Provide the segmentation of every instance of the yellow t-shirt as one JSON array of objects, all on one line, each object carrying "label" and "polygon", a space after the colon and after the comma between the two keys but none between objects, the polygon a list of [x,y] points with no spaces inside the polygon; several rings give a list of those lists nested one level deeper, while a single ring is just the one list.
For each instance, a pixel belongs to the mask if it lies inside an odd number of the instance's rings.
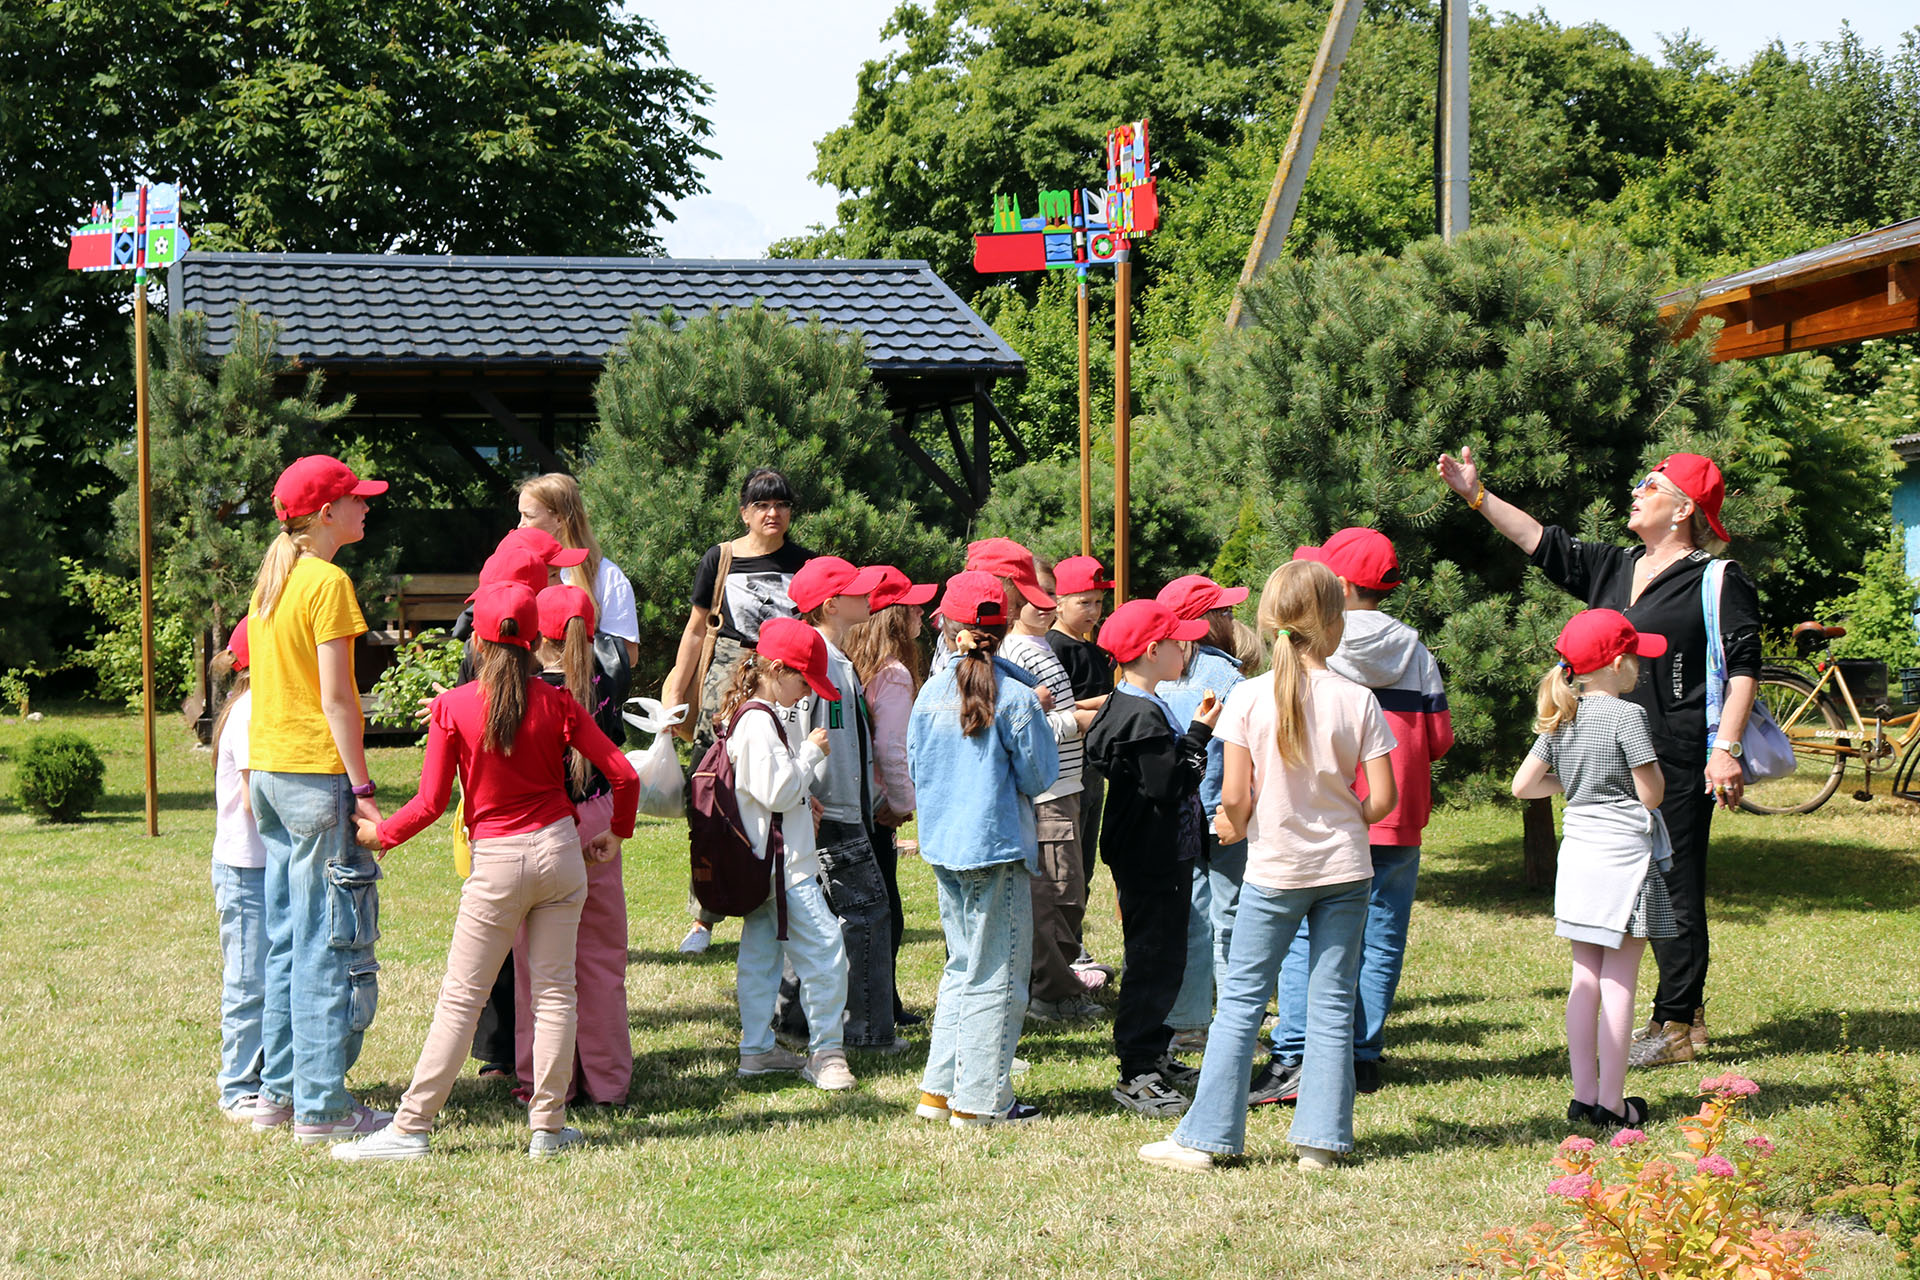
[{"label": "yellow t-shirt", "polygon": [[253,702],[248,768],[273,772],[337,774],[345,771],[322,710],[318,674],[318,646],[332,640],[357,636],[368,631],[346,572],[319,557],[308,555],[297,560],[274,610],[267,618],[253,612],[249,625]]}]

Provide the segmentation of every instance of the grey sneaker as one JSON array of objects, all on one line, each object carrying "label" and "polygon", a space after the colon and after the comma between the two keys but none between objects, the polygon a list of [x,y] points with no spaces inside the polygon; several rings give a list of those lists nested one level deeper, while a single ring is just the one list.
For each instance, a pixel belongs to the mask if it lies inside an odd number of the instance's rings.
[{"label": "grey sneaker", "polygon": [[330,1151],[333,1159],[351,1162],[408,1160],[422,1158],[429,1154],[429,1136],[425,1134],[412,1134],[399,1131],[390,1124],[384,1128],[355,1140],[337,1143]]},{"label": "grey sneaker", "polygon": [[812,1055],[800,1072],[801,1077],[822,1090],[839,1091],[852,1089],[856,1083],[847,1061],[844,1051],[839,1049],[824,1049]]},{"label": "grey sneaker", "polygon": [[1198,1069],[1181,1062],[1170,1054],[1162,1056],[1154,1066],[1164,1082],[1176,1089],[1191,1092],[1197,1085],[1201,1073]]},{"label": "grey sneaker", "polygon": [[225,1118],[233,1123],[242,1124],[250,1123],[254,1120],[260,1101],[259,1094],[248,1094],[236,1099],[233,1103],[222,1105],[221,1110]]},{"label": "grey sneaker", "polygon": [[531,1136],[528,1152],[529,1157],[536,1159],[552,1158],[585,1141],[583,1133],[576,1128],[568,1126],[555,1131],[534,1131]]},{"label": "grey sneaker", "polygon": [[344,1141],[370,1135],[388,1126],[394,1114],[358,1104],[344,1117],[336,1121],[310,1124],[296,1123],[293,1128],[296,1140],[311,1145]]},{"label": "grey sneaker", "polygon": [[1059,1001],[1030,999],[1026,1016],[1028,1020],[1041,1023],[1058,1023],[1099,1016],[1105,1008],[1096,1001],[1083,997],[1071,998]]},{"label": "grey sneaker", "polygon": [[1183,1115],[1191,1102],[1186,1096],[1167,1086],[1158,1072],[1148,1072],[1124,1081],[1111,1091],[1111,1096],[1124,1107],[1139,1114],[1159,1118],[1171,1118]]},{"label": "grey sneaker", "polygon": [[741,1055],[736,1074],[742,1079],[780,1073],[797,1072],[807,1065],[807,1059],[786,1049],[777,1046],[763,1053]]}]

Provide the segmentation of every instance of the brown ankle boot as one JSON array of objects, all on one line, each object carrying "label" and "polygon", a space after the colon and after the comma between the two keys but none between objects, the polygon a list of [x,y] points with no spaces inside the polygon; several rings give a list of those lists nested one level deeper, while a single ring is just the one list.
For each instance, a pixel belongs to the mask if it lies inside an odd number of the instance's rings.
[{"label": "brown ankle boot", "polygon": [[1696,1055],[1691,1038],[1691,1026],[1688,1022],[1666,1021],[1658,1033],[1644,1038],[1631,1046],[1628,1061],[1631,1066],[1642,1067],[1691,1062]]}]

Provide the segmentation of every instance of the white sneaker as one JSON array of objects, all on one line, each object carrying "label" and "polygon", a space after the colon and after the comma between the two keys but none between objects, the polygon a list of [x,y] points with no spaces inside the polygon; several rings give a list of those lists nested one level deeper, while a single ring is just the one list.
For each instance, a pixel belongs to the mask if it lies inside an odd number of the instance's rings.
[{"label": "white sneaker", "polygon": [[363,1137],[334,1145],[330,1153],[334,1159],[348,1162],[408,1160],[422,1158],[429,1154],[429,1135],[402,1132],[389,1125]]},{"label": "white sneaker", "polygon": [[528,1151],[529,1158],[540,1159],[551,1158],[584,1141],[584,1134],[576,1128],[568,1126],[555,1131],[533,1131]]},{"label": "white sneaker", "polygon": [[711,927],[696,920],[678,946],[678,952],[685,954],[702,954],[710,947],[712,939]]},{"label": "white sneaker", "polygon": [[800,1073],[803,1078],[822,1090],[839,1091],[852,1089],[856,1083],[847,1061],[844,1051],[839,1049],[824,1049],[812,1055]]},{"label": "white sneaker", "polygon": [[1026,1075],[1031,1070],[1031,1064],[1026,1060],[1016,1057],[1011,1060],[1009,1075],[1014,1077]]},{"label": "white sneaker", "polygon": [[1147,1163],[1196,1172],[1207,1171],[1213,1169],[1213,1155],[1209,1152],[1185,1146],[1171,1139],[1145,1144],[1139,1148],[1139,1158]]},{"label": "white sneaker", "polygon": [[1303,1171],[1318,1172],[1333,1168],[1339,1159],[1338,1153],[1330,1150],[1301,1145],[1295,1147],[1298,1167]]},{"label": "white sneaker", "polygon": [[221,1107],[222,1114],[231,1122],[238,1124],[250,1124],[254,1121],[260,1099],[258,1094],[247,1094],[234,1101]]}]

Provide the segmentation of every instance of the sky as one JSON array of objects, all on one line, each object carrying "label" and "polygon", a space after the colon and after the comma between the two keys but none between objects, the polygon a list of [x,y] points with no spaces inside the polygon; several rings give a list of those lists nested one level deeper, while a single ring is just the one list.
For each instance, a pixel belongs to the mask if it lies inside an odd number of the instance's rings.
[{"label": "sky", "polygon": [[[674,203],[677,220],[660,229],[670,256],[691,258],[759,258],[773,241],[834,220],[836,193],[811,181],[815,142],[850,117],[860,65],[883,54],[879,33],[898,0],[710,0],[693,4],[642,0],[632,7],[662,30],[672,62],[705,78],[714,94],[705,113],[715,127],[707,145],[720,156],[703,167],[708,193]],[[1850,22],[1866,44],[1892,52],[1917,15],[1907,0],[1691,0],[1537,0],[1550,19],[1569,27],[1600,20],[1623,34],[1637,51],[1658,59],[1662,37],[1684,28],[1719,52],[1722,62],[1736,66],[1776,37],[1789,45],[1814,46],[1837,37],[1842,20]],[[1531,9],[1528,0],[1491,8]]]}]

